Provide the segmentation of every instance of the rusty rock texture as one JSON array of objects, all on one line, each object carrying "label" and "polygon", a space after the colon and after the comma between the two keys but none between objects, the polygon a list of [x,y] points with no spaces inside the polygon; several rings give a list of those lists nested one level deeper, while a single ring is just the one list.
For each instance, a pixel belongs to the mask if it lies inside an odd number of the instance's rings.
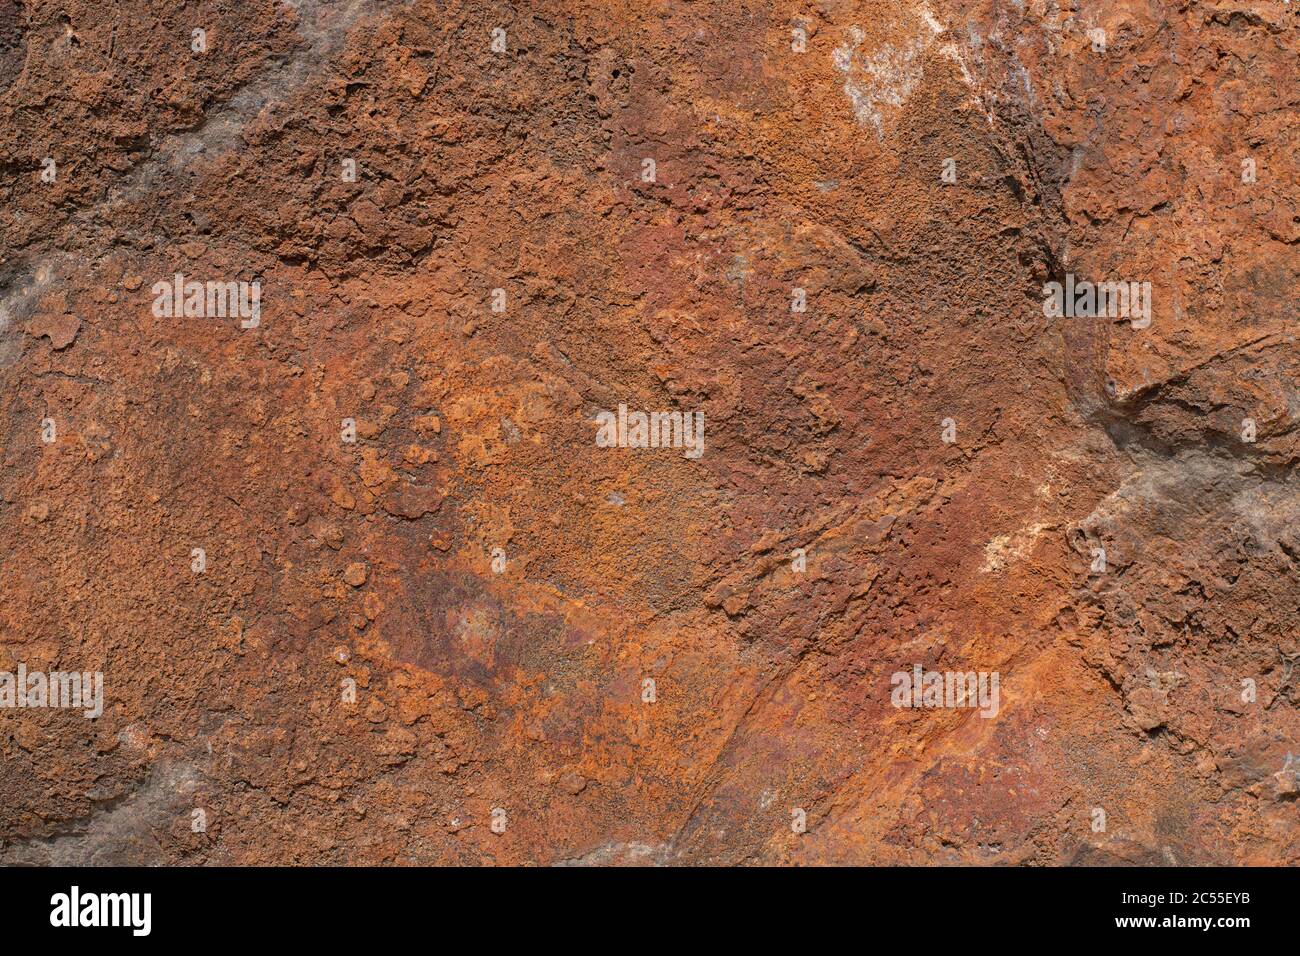
[{"label": "rusty rock texture", "polygon": [[[0,669],[103,671],[106,709],[97,720],[66,709],[0,709],[0,864],[1299,864],[1300,452],[1296,290],[1300,261],[1300,15],[1282,0],[596,0],[197,0],[0,0]],[[618,407],[703,412],[705,452],[597,447],[596,415]],[[1152,283],[1151,320],[1045,316],[1043,284],[1066,277]],[[891,675],[914,668],[999,673],[999,711],[892,706]],[[174,276],[261,283],[261,319],[155,316],[153,286]]]}]

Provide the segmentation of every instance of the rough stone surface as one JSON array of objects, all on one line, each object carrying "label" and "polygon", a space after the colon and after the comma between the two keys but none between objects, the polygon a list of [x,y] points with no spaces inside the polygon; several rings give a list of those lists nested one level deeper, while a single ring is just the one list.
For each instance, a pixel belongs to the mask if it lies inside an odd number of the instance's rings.
[{"label": "rough stone surface", "polygon": [[[1297,281],[1300,234],[1297,5],[1265,0],[859,0],[624,3],[325,0],[175,4],[0,1],[0,669],[103,671],[106,709],[93,721],[67,709],[0,709],[0,863],[883,864],[1299,864],[1300,717]],[[597,447],[596,412],[618,407],[704,413],[705,453]],[[1152,282],[1152,320],[1046,317],[1042,287],[1065,277]],[[261,321],[155,316],[153,285],[174,276],[261,284]],[[891,675],[913,669],[998,672],[999,711],[892,707]]]}]

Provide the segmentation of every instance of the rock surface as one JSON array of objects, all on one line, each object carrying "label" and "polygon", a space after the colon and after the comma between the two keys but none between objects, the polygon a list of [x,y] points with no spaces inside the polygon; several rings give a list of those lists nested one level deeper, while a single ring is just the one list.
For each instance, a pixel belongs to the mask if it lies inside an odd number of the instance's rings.
[{"label": "rock surface", "polygon": [[[0,20],[0,671],[103,671],[105,708],[96,720],[67,709],[0,709],[0,863],[925,864],[1300,864],[1298,361],[1300,7],[1270,0],[864,0],[626,3],[304,0],[202,6],[3,0]],[[597,414],[619,408],[703,413],[703,454],[598,445]],[[914,669],[998,674],[997,710],[893,706],[893,676]],[[1067,280],[1150,282],[1150,317],[1047,317],[1043,289]],[[260,315],[160,316],[154,283],[259,283]]]}]

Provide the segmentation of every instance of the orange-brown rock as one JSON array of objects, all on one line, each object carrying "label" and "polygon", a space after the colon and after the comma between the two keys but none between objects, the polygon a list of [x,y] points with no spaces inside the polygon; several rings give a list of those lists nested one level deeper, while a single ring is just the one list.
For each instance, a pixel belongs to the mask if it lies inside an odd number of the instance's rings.
[{"label": "orange-brown rock", "polygon": [[[7,0],[0,16],[0,670],[103,672],[104,713],[0,706],[0,863],[899,864],[1300,864],[1295,773],[1300,767],[1300,518],[1296,298],[1300,225],[1296,4],[1234,0],[854,0],[673,3],[311,0],[193,5]],[[601,412],[702,414],[702,448],[598,444]],[[1073,282],[1150,284],[1149,313],[1047,316],[1047,287]],[[992,706],[898,706],[896,674],[995,674]]]}]

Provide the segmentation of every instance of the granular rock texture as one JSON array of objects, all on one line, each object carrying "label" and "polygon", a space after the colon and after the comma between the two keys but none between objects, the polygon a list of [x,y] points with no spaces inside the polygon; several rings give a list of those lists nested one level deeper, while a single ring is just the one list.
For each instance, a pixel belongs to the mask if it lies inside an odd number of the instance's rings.
[{"label": "granular rock texture", "polygon": [[[0,863],[181,864],[1299,864],[1300,359],[1296,343],[1300,229],[1300,15],[1283,0],[708,0],[701,2],[398,0],[0,1],[0,672],[103,672],[104,709],[0,707]],[[617,408],[703,415],[703,449],[608,447],[599,430]],[[1051,282],[1149,282],[1149,314],[1048,315]],[[994,674],[999,693],[984,706],[899,706],[896,674]],[[260,312],[171,309],[175,278],[258,286]]]}]

